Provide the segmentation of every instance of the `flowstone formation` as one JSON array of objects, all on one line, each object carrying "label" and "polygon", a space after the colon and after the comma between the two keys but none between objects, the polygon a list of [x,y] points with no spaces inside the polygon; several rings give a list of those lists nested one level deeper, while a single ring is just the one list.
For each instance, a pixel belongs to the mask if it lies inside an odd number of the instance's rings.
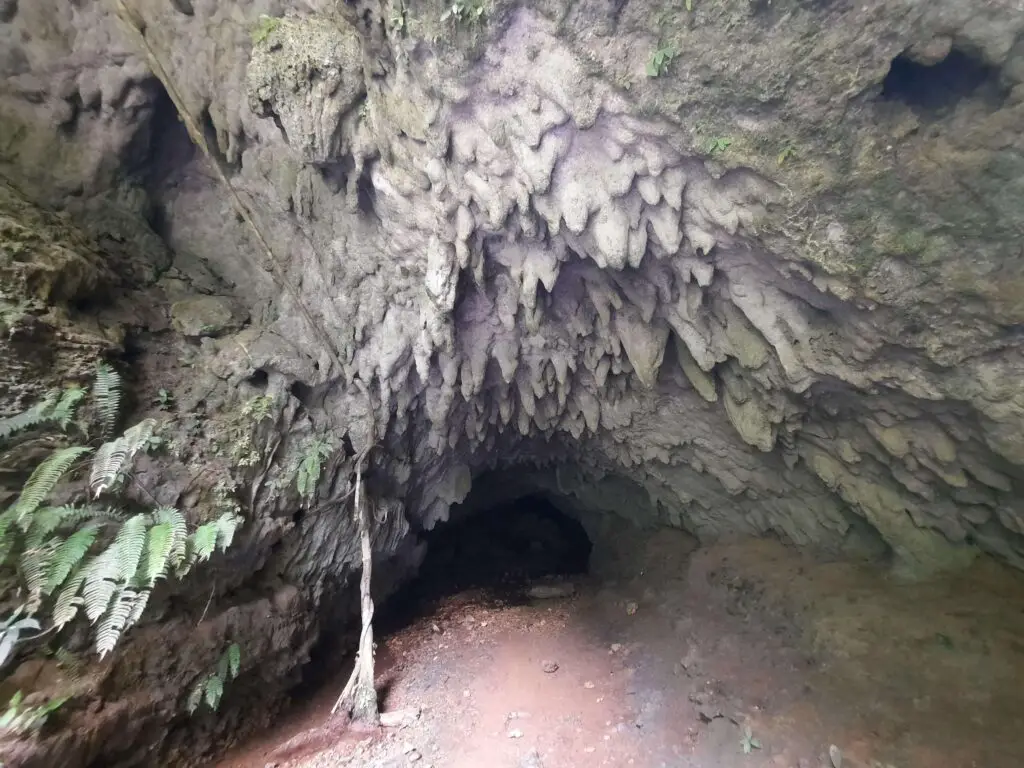
[{"label": "flowstone formation", "polygon": [[[278,578],[301,587],[313,612],[351,568],[359,548],[332,500],[343,498],[352,458],[375,446],[370,484],[384,514],[376,550],[409,563],[416,531],[437,524],[482,481],[493,498],[542,491],[588,520],[607,512],[641,524],[683,527],[702,539],[773,534],[817,550],[873,559],[915,579],[962,566],[982,552],[1024,567],[1024,355],[1024,264],[1020,249],[1024,195],[1024,15],[1010,2],[807,3],[796,0],[483,3],[484,12],[443,15],[441,2],[85,2],[19,4],[0,27],[4,47],[0,171],[34,199],[66,208],[102,239],[117,215],[152,225],[193,287],[219,280],[234,296],[223,333],[201,333],[199,381],[275,392],[304,414],[302,428],[345,441],[316,498],[251,577],[254,585]],[[283,514],[280,500],[252,508],[256,520]],[[197,152],[174,113],[202,128]]]}]

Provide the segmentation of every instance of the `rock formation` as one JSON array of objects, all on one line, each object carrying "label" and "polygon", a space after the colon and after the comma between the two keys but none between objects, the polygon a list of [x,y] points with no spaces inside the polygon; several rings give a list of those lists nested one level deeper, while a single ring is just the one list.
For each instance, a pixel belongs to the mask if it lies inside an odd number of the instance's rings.
[{"label": "rock formation", "polygon": [[[152,335],[174,333],[197,362],[178,399],[182,407],[225,408],[254,391],[278,395],[281,454],[295,453],[310,434],[329,434],[345,444],[310,510],[293,518],[295,495],[252,492],[250,550],[233,564],[233,582],[261,595],[290,594],[288,635],[258,647],[295,669],[359,552],[351,524],[332,503],[346,488],[351,457],[376,445],[372,486],[386,513],[376,551],[408,562],[417,531],[438,525],[471,492],[495,499],[541,490],[587,520],[611,513],[644,525],[680,526],[704,539],[772,534],[818,551],[873,559],[909,579],[955,569],[984,554],[1024,568],[1024,238],[1024,16],[1011,0],[812,2],[805,0],[466,1],[444,20],[442,2],[217,0],[0,1],[0,173],[29,200],[67,213],[122,280],[125,290],[148,290],[160,320],[128,322],[143,349]],[[181,691],[168,689],[148,716],[166,722]],[[166,503],[195,504],[184,490]],[[225,591],[220,611],[238,611]]]}]

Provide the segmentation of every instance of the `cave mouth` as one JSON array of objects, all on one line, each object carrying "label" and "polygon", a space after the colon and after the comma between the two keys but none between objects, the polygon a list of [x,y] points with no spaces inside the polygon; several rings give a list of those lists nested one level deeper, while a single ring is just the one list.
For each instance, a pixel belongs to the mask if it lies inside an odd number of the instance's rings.
[{"label": "cave mouth", "polygon": [[987,96],[998,81],[998,71],[981,60],[955,48],[941,60],[933,64],[917,62],[905,52],[894,59],[883,82],[882,99],[901,102],[914,109],[926,112],[940,112],[955,108],[960,101],[980,94]]},{"label": "cave mouth", "polygon": [[527,601],[527,587],[538,582],[588,573],[593,544],[582,524],[543,494],[528,494],[491,505],[453,505],[449,521],[421,533],[420,540],[427,550],[414,578],[385,603],[382,630],[387,633],[444,599],[465,592],[477,592],[496,603],[511,604]]}]

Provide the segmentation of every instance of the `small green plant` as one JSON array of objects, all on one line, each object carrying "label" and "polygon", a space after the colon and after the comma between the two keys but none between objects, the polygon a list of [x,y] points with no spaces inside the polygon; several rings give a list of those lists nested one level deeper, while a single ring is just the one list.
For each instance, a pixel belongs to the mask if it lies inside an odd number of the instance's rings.
[{"label": "small green plant", "polygon": [[796,146],[791,142],[786,142],[782,147],[777,157],[777,165],[780,167],[789,159],[796,156]]},{"label": "small green plant", "polygon": [[281,19],[265,15],[261,15],[251,35],[253,45],[257,45],[264,42],[272,33],[280,27],[281,23]]},{"label": "small green plant", "polygon": [[667,71],[673,60],[678,54],[678,50],[674,44],[669,43],[661,46],[651,53],[646,66],[646,73],[648,77],[657,78]]},{"label": "small green plant", "polygon": [[166,389],[163,388],[159,389],[154,403],[162,410],[167,411],[173,407],[174,401],[174,395]]},{"label": "small green plant", "polygon": [[755,749],[761,749],[761,741],[752,735],[752,731],[749,726],[745,726],[743,736],[740,742],[743,754],[750,754]]},{"label": "small green plant", "polygon": [[194,713],[204,702],[211,711],[217,711],[223,694],[225,683],[237,677],[240,669],[241,649],[237,643],[232,643],[221,656],[212,672],[201,679],[193,688],[187,700],[187,708],[190,715]]},{"label": "small green plant", "polygon": [[455,0],[446,8],[439,19],[443,22],[452,20],[458,23],[478,23],[484,17],[486,10],[486,0]]},{"label": "small green plant", "polygon": [[299,461],[296,473],[296,487],[301,497],[308,499],[312,498],[319,483],[323,462],[335,451],[335,445],[328,439],[315,438],[307,445]]},{"label": "small green plant", "polygon": [[731,146],[732,140],[726,137],[714,137],[708,141],[706,149],[707,154],[711,156],[722,154]]},{"label": "small green plant", "polygon": [[53,699],[38,707],[22,707],[24,696],[20,690],[10,700],[7,708],[0,716],[0,733],[9,733],[20,735],[39,730],[45,723],[50,715],[58,709],[67,701],[66,697]]}]

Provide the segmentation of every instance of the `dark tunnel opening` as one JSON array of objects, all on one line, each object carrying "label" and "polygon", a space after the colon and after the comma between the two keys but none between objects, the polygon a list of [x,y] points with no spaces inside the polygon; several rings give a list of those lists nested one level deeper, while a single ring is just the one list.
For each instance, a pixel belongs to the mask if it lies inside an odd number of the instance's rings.
[{"label": "dark tunnel opening", "polygon": [[415,577],[386,602],[381,611],[381,628],[385,633],[403,625],[419,613],[447,597],[474,590],[497,602],[512,603],[527,599],[527,587],[540,581],[587,573],[593,544],[580,522],[564,512],[543,495],[527,495],[495,506],[467,512],[458,505],[453,507],[450,521],[420,535],[427,552]]}]

